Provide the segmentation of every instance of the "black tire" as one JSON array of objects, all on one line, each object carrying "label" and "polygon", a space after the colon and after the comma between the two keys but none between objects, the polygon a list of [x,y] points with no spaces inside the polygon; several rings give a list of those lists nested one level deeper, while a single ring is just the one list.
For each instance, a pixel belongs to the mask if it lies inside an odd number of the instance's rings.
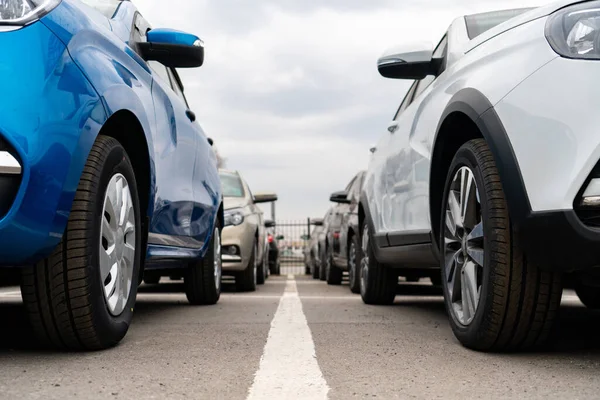
[{"label": "black tire", "polygon": [[190,304],[195,305],[211,305],[215,304],[219,301],[221,293],[221,277],[222,273],[220,243],[221,230],[219,221],[217,219],[209,244],[208,251],[203,259],[190,262],[184,281],[186,296]]},{"label": "black tire", "polygon": [[280,275],[281,273],[281,267],[279,258],[277,258],[275,271],[274,275]]},{"label": "black tire", "polygon": [[316,257],[313,256],[312,261],[312,278],[315,279],[319,279],[319,266]]},{"label": "black tire", "polygon": [[[360,294],[360,265],[362,260],[361,247],[357,235],[352,235],[349,248],[348,255],[348,270],[349,284],[351,292],[356,294]],[[352,260],[352,256],[354,259]]]},{"label": "black tire", "polygon": [[326,270],[327,260],[326,251],[319,249],[320,264],[319,271],[319,280],[322,281],[326,281]]},{"label": "black tire", "polygon": [[333,255],[332,250],[330,246],[328,246],[326,254],[326,266],[325,270],[326,276],[326,280],[328,285],[341,285],[343,276],[343,271],[339,268],[334,265],[333,259]]},{"label": "black tire", "polygon": [[[81,176],[65,232],[61,242],[49,257],[23,270],[21,290],[25,307],[34,330],[43,345],[70,350],[99,350],[114,346],[125,336],[131,323],[139,279],[142,241],[139,197],[133,169],[126,152],[116,139],[100,135],[93,146]],[[135,251],[130,294],[123,310],[117,317],[109,313],[104,294],[104,286],[100,276],[100,231],[106,188],[115,174],[122,174],[127,180],[134,208],[135,228]]]},{"label": "black tire", "polygon": [[147,273],[144,273],[144,280],[143,278],[144,283],[149,284],[157,284],[160,282],[161,276],[156,274],[153,274],[149,272],[145,272]]},{"label": "black tire", "polygon": [[483,138],[469,141],[458,150],[450,167],[445,186],[442,206],[440,212],[441,217],[439,243],[444,243],[446,210],[450,185],[457,172],[464,166],[471,170],[478,188],[480,216],[483,227],[481,243],[483,247],[483,265],[480,280],[478,304],[470,322],[464,325],[460,322],[449,298],[448,277],[444,261],[445,247],[440,248],[444,296],[452,330],[460,342],[466,347],[483,351],[505,351],[529,348],[543,344],[548,337],[560,303],[562,291],[561,274],[553,272],[542,271],[538,266],[529,262],[520,250],[519,242],[520,238],[512,226],[504,193],[492,153]]},{"label": "black tire", "polygon": [[600,309],[600,287],[597,286],[587,285],[579,280],[575,284],[575,289],[576,293],[580,300],[587,308],[594,309]]},{"label": "black tire", "polygon": [[258,264],[257,269],[257,284],[261,285],[265,284],[267,277],[267,268],[265,264],[264,258],[263,256],[263,261]]},{"label": "black tire", "polygon": [[251,292],[256,291],[258,274],[257,267],[255,260],[256,255],[257,251],[257,245],[255,241],[252,253],[246,269],[237,273],[235,277],[236,290],[239,291]]},{"label": "black tire", "polygon": [[398,285],[398,276],[396,272],[389,268],[385,267],[376,260],[372,246],[373,246],[369,230],[367,223],[363,229],[362,244],[363,257],[361,261],[360,290],[362,300],[365,304],[376,305],[388,305],[393,304],[395,298]]}]

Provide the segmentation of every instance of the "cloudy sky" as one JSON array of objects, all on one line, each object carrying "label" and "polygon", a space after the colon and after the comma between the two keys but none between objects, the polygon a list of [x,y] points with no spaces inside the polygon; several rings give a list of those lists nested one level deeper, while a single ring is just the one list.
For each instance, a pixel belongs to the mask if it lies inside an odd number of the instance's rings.
[{"label": "cloudy sky", "polygon": [[180,71],[185,87],[186,97],[204,129],[227,160],[227,167],[241,172],[254,192],[278,192],[277,217],[291,219],[322,216],[330,205],[328,199],[331,192],[343,189],[357,171],[368,168],[369,149],[384,132],[409,85],[406,81],[385,80],[376,71],[376,60],[387,47],[417,41],[437,42],[455,17],[471,13],[547,4],[548,0],[194,0],[135,0],[136,5],[154,27],[174,28],[197,34],[206,42],[206,64],[200,69]]}]

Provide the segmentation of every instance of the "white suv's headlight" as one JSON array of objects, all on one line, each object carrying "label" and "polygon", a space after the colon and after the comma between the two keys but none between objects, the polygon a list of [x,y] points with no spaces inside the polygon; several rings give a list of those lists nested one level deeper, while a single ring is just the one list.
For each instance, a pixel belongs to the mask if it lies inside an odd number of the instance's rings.
[{"label": "white suv's headlight", "polygon": [[61,0],[0,0],[0,25],[15,25],[22,26],[32,22],[40,18],[58,5]]},{"label": "white suv's headlight", "polygon": [[231,209],[233,210],[228,210],[224,212],[224,224],[225,226],[229,226],[231,225],[236,226],[242,224],[244,220],[244,215],[242,209]]}]

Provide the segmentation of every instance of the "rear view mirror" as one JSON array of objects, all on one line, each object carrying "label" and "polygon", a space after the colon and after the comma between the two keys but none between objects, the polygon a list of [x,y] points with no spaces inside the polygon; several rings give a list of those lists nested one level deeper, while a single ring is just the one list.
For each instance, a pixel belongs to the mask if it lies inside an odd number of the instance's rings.
[{"label": "rear view mirror", "polygon": [[421,43],[415,44],[403,45],[392,48],[386,51],[383,56],[378,59],[378,68],[379,72],[383,77],[395,79],[403,79],[418,80],[422,79],[428,75],[435,74],[438,68],[437,63],[432,60],[433,46],[429,43],[425,44]]},{"label": "rear view mirror", "polygon": [[348,193],[345,191],[334,192],[330,197],[330,201],[333,202],[341,204],[350,204],[351,202],[349,198],[348,200]]},{"label": "rear view mirror", "polygon": [[204,43],[197,36],[183,32],[169,29],[152,29],[147,34],[147,42],[141,42],[137,44],[145,61],[156,61],[168,67],[175,68],[190,68],[202,66],[204,59]]},{"label": "rear view mirror", "polygon": [[272,193],[261,193],[263,194],[258,194],[254,195],[254,203],[265,203],[274,202],[278,200],[278,198],[276,194]]},{"label": "rear view mirror", "polygon": [[275,222],[271,220],[266,220],[265,222],[265,226],[266,228],[270,228],[275,227]]},{"label": "rear view mirror", "polygon": [[316,219],[311,219],[311,224],[315,226],[322,226],[324,222],[322,218],[314,218]]}]

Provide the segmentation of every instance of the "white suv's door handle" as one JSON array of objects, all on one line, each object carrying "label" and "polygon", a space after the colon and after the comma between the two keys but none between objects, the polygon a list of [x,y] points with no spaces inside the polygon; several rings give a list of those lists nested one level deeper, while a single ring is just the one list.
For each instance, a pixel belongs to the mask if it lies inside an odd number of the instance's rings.
[{"label": "white suv's door handle", "polygon": [[394,134],[397,130],[398,128],[398,124],[393,124],[388,127],[388,131],[392,134]]}]

